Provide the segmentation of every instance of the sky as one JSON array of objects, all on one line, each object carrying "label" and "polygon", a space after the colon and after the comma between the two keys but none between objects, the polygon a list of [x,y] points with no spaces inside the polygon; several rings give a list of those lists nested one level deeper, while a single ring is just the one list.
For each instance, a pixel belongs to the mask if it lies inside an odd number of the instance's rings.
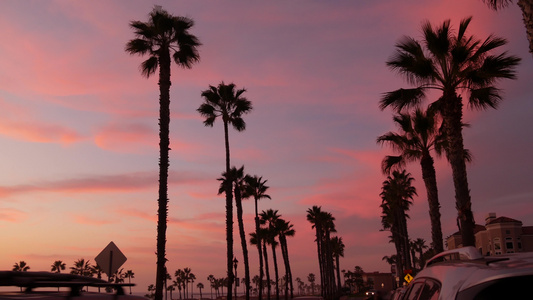
[{"label": "sky", "polygon": [[[62,260],[70,268],[80,257],[92,261],[112,240],[128,258],[122,268],[135,272],[135,292],[145,292],[148,285],[155,282],[155,250],[158,174],[158,96],[157,75],[146,80],[138,70],[143,57],[126,54],[123,47],[134,36],[128,22],[135,20],[146,21],[154,5],[160,5],[171,14],[193,18],[195,24],[191,31],[201,42],[201,61],[190,70],[172,66],[168,229],[167,234],[167,266],[171,274],[187,266],[207,288],[207,276],[225,277],[226,256],[224,195],[217,195],[219,178],[225,166],[223,127],[219,121],[210,129],[196,111],[202,102],[200,92],[223,81],[247,90],[244,95],[253,103],[253,111],[244,116],[247,126],[245,132],[230,131],[231,164],[245,167],[245,173],[266,178],[272,200],[260,200],[259,210],[273,209],[294,225],[296,235],[288,241],[293,277],[307,278],[308,273],[319,274],[313,231],[305,212],[315,204],[334,216],[337,232],[345,244],[345,257],[340,259],[341,269],[351,270],[360,265],[367,272],[391,270],[381,257],[395,253],[387,232],[381,231],[379,194],[385,177],[380,170],[381,159],[393,151],[376,144],[376,137],[395,129],[391,110],[380,111],[378,101],[385,92],[408,86],[401,76],[387,68],[385,62],[393,55],[395,44],[405,35],[420,39],[422,22],[427,20],[436,25],[448,19],[456,30],[461,19],[472,16],[469,33],[483,39],[492,33],[509,41],[501,50],[523,58],[515,80],[500,81],[504,99],[497,110],[465,111],[464,121],[472,125],[464,130],[464,143],[474,156],[467,169],[475,219],[481,225],[489,211],[533,225],[532,185],[533,113],[533,58],[528,49],[521,12],[516,4],[495,13],[480,0],[376,1],[146,1],[142,0],[42,1],[0,1],[0,164],[0,269],[9,270],[22,259],[35,271],[50,271],[52,262]],[[414,178],[418,194],[409,212],[409,237],[431,240],[427,201],[419,164],[413,163],[406,167]],[[454,194],[450,167],[442,157],[436,163],[444,238],[457,231]],[[244,202],[246,234],[253,231],[253,200]],[[257,253],[249,246],[252,277],[258,273]],[[242,263],[241,244],[235,227],[235,254]],[[239,277],[245,272],[241,263],[236,271]]]}]

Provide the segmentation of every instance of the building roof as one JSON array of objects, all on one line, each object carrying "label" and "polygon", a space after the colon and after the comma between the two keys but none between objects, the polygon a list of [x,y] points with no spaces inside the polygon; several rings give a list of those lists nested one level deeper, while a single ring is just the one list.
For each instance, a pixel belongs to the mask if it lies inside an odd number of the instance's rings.
[{"label": "building roof", "polygon": [[[475,224],[474,230],[474,234],[478,233],[478,232],[486,230],[485,226],[477,224]],[[458,231],[454,233],[453,232],[452,236],[459,235],[457,236],[461,236],[461,235],[460,231]]]},{"label": "building roof", "polygon": [[489,221],[488,223],[487,221],[487,225],[491,224],[504,223],[518,223],[522,224],[522,222],[514,219],[502,216]]}]

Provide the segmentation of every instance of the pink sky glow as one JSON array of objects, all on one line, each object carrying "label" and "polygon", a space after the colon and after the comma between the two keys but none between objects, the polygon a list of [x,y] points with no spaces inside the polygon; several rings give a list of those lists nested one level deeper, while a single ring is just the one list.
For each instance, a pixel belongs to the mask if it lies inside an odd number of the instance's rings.
[{"label": "pink sky glow", "polygon": [[[380,171],[381,159],[393,151],[376,145],[376,137],[395,129],[390,110],[380,111],[377,104],[383,93],[408,86],[402,78],[387,68],[384,62],[393,54],[395,43],[404,35],[420,38],[424,19],[436,25],[449,18],[455,30],[463,17],[474,16],[469,31],[481,39],[492,33],[509,41],[502,49],[523,59],[517,70],[517,80],[498,83],[505,96],[498,110],[465,112],[465,146],[474,154],[474,161],[467,166],[475,219],[480,224],[491,211],[533,225],[533,188],[531,184],[533,109],[532,94],[533,59],[528,49],[521,13],[516,4],[500,12],[491,11],[481,0],[377,1],[148,1],[141,0],[51,1],[5,1],[0,1],[0,149],[0,233],[0,270],[10,270],[15,262],[25,260],[33,271],[49,271],[54,260],[63,260],[69,268],[77,258],[93,259],[112,240],[128,258],[123,269],[135,271],[136,292],[143,293],[155,279],[155,258],[158,164],[158,89],[156,76],[146,80],[138,70],[143,58],[126,54],[124,44],[134,37],[128,23],[133,20],[145,20],[155,4],[175,15],[193,17],[195,24],[191,31],[201,40],[201,62],[189,70],[172,67],[171,108],[171,143],[169,189],[168,266],[170,272],[188,267],[207,288],[207,276],[225,277],[225,204],[223,195],[217,195],[220,175],[224,168],[223,128],[218,120],[213,128],[205,128],[196,110],[202,101],[200,92],[223,81],[247,89],[245,96],[253,102],[254,110],[245,116],[247,131],[230,133],[232,166],[245,166],[245,172],[267,178],[272,200],[261,200],[259,210],[275,209],[295,226],[296,236],[288,240],[294,276],[306,279],[309,273],[319,274],[313,233],[305,211],[315,204],[332,213],[347,249],[340,268],[350,270],[359,265],[366,271],[390,271],[381,257],[395,253],[387,232],[380,232],[380,189],[385,177]],[[408,164],[419,192],[409,213],[409,236],[430,241],[428,208],[419,164]],[[444,237],[456,231],[453,185],[449,166],[443,158],[436,160]],[[251,200],[244,203],[246,233],[252,232],[254,207]],[[258,274],[257,253],[250,246],[251,276]],[[235,225],[235,253],[242,263],[239,234]],[[240,263],[238,276],[244,273]]]}]

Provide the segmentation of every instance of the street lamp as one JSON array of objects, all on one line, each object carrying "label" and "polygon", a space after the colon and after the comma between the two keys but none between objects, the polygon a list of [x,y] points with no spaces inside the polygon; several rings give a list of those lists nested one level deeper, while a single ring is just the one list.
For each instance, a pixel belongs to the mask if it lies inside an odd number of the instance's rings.
[{"label": "street lamp", "polygon": [[233,260],[233,265],[235,270],[234,275],[234,290],[235,300],[237,297],[237,284],[238,286],[237,269],[238,261],[235,256]]}]

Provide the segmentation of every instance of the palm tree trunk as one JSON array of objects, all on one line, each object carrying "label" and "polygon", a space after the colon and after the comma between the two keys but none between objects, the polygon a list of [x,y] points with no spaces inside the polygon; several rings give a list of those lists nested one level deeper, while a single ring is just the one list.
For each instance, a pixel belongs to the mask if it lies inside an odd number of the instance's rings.
[{"label": "palm tree trunk", "polygon": [[266,286],[267,284],[267,299],[270,300],[271,298],[271,293],[270,276],[269,271],[268,258],[266,244],[266,240],[264,240],[263,243],[263,254],[265,262],[266,282],[267,280]]},{"label": "palm tree trunk", "polygon": [[263,280],[264,276],[263,267],[264,269],[263,262],[263,257],[262,253],[261,246],[262,245],[261,240],[259,220],[257,204],[257,197],[255,200],[255,211],[256,215],[255,219],[256,231],[257,246],[259,258],[259,270],[260,276],[259,274],[258,300],[262,300],[263,286]]},{"label": "palm tree trunk", "polygon": [[246,238],[243,221],[243,212],[241,194],[240,188],[236,186],[235,191],[235,196],[237,212],[238,223],[241,240],[241,244],[243,252],[244,263],[245,269],[245,285],[246,289],[245,293],[246,297],[246,300],[250,299],[249,291],[250,289],[250,281],[249,262],[248,255]]},{"label": "palm tree trunk", "polygon": [[440,220],[441,216],[440,211],[440,205],[438,197],[438,191],[437,187],[436,174],[434,166],[434,160],[430,155],[425,153],[421,159],[422,176],[426,187],[428,204],[429,206],[429,212],[431,224],[432,245],[435,250],[437,254],[444,251],[443,246],[442,229]]},{"label": "palm tree trunk", "polygon": [[462,98],[454,93],[449,93],[445,96],[447,101],[445,101],[443,113],[444,124],[448,141],[448,145],[446,152],[449,161],[452,168],[453,179],[455,188],[456,208],[458,212],[458,222],[462,238],[462,242],[463,246],[475,246],[474,228],[475,224],[471,207],[471,202],[470,193],[468,185],[464,148],[462,134]]},{"label": "palm tree trunk", "polygon": [[521,8],[523,17],[523,20],[526,28],[526,32],[529,43],[529,52],[533,54],[533,1],[531,0],[518,0],[517,4]]},{"label": "palm tree trunk", "polygon": [[338,283],[337,285],[338,293],[340,293],[342,287],[341,285],[340,268],[340,256],[337,254],[335,257],[336,262],[335,263],[336,267],[337,279]]},{"label": "palm tree trunk", "polygon": [[170,101],[170,88],[171,84],[170,77],[170,56],[168,49],[162,48],[162,52],[159,56],[159,70],[160,110],[159,122],[160,126],[160,158],[158,202],[157,244],[157,262],[156,279],[155,300],[162,300],[164,284],[166,276],[165,268],[166,258],[166,235],[167,225],[168,203],[168,179],[169,157],[169,145]]},{"label": "palm tree trunk", "polygon": [[[227,291],[227,300],[232,300],[232,285],[234,281],[233,266],[232,267],[233,261],[233,209],[232,202],[233,198],[232,191],[232,183],[230,180],[226,180],[225,188],[226,198],[226,228],[227,250],[227,272],[228,276]],[[229,145],[228,124],[227,120],[224,120],[225,147],[226,149],[226,174],[230,174],[230,149]]]},{"label": "palm tree trunk", "polygon": [[275,278],[276,296],[276,300],[279,300],[279,276],[277,262],[277,258],[275,246],[275,242],[274,239],[271,246],[272,250],[272,255],[274,267],[275,274]]}]

